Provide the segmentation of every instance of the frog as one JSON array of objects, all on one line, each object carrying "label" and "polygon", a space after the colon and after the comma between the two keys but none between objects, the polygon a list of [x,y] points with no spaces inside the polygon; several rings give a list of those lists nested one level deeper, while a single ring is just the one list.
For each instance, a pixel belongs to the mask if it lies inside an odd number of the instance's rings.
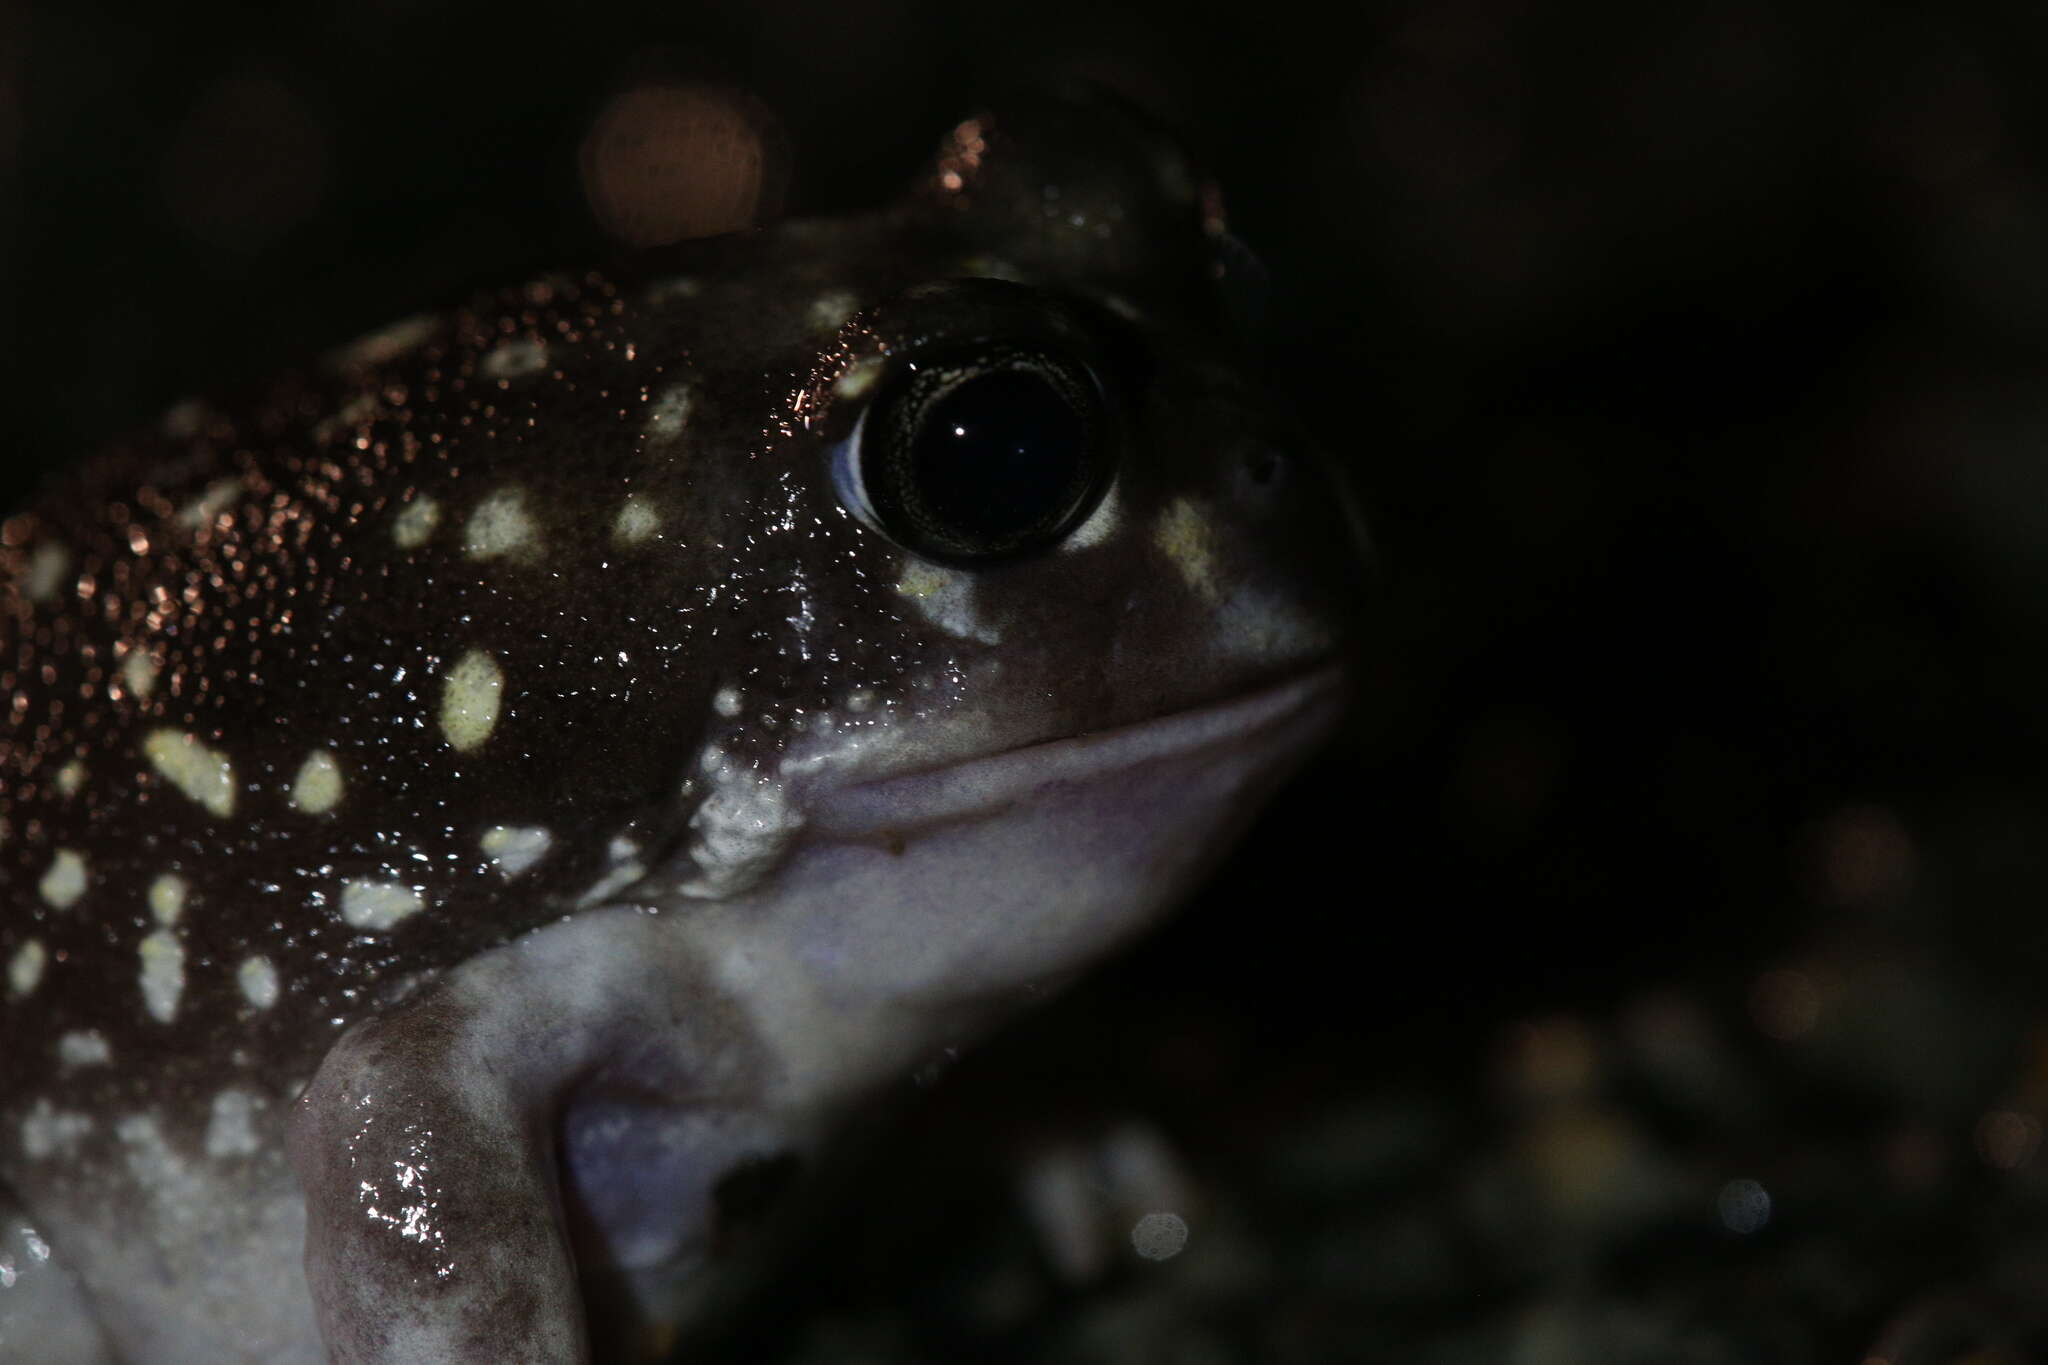
[{"label": "frog", "polygon": [[1133,941],[1194,890],[1286,778],[1327,743],[1344,712],[1364,545],[1346,480],[1260,381],[1228,297],[1243,269],[1218,193],[1177,139],[1114,99],[1068,90],[1001,102],[956,123],[901,197],[858,214],[785,220],[493,290],[383,328],[249,390],[187,402],[56,479],[0,530],[0,1290],[0,1355],[52,1362],[656,1361],[722,1300],[757,1226],[772,1226],[845,1129],[916,1076]]}]

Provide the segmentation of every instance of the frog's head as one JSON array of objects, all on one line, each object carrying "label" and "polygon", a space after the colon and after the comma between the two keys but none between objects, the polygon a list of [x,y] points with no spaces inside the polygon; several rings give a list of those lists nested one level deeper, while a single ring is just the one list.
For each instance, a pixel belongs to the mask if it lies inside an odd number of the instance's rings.
[{"label": "frog's head", "polygon": [[1362,571],[1362,548],[1347,492],[1297,428],[1246,378],[1229,324],[1233,262],[1217,198],[1169,141],[1100,102],[1058,100],[960,122],[913,195],[835,240],[831,271],[818,267],[822,230],[800,222],[762,235],[752,249],[789,252],[779,284],[723,302],[731,336],[761,330],[763,349],[730,360],[735,377],[770,371],[783,346],[808,357],[765,435],[732,430],[749,460],[696,533],[747,545],[726,586],[754,604],[744,665],[722,680],[698,774],[689,855],[670,870],[671,893],[818,902],[807,945],[833,964],[881,953],[894,986],[987,989],[1055,976],[1119,940],[1186,888],[1265,793],[1329,727],[1338,705],[1340,651]]}]

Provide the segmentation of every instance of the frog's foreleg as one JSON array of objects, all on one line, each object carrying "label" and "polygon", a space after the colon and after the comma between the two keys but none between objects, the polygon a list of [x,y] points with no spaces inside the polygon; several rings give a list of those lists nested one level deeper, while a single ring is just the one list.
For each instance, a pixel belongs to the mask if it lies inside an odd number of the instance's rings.
[{"label": "frog's foreleg", "polygon": [[462,1360],[578,1362],[590,1359],[589,1336],[563,1204],[556,1145],[567,1097],[626,1058],[651,1099],[684,1108],[692,1057],[716,1052],[684,1020],[705,1017],[695,970],[656,917],[622,909],[595,912],[473,959],[344,1035],[324,1059],[292,1117],[291,1154],[307,1199],[306,1271],[331,1358],[349,1365]]},{"label": "frog's foreleg", "polygon": [[37,1230],[36,1221],[7,1186],[0,1184],[0,1360],[34,1360],[52,1365],[115,1365],[116,1360],[100,1328],[91,1302],[69,1269]]}]

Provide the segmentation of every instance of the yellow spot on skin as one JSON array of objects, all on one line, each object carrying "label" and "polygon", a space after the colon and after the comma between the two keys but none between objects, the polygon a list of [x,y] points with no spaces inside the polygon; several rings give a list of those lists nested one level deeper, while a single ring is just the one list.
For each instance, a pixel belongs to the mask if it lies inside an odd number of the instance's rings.
[{"label": "yellow spot on skin", "polygon": [[232,814],[235,803],[234,775],[231,762],[223,752],[209,748],[195,737],[170,729],[160,729],[152,732],[144,741],[144,752],[155,769],[184,795],[217,816],[224,818]]},{"label": "yellow spot on skin", "polygon": [[928,562],[912,558],[907,559],[895,587],[899,594],[916,598],[926,598],[948,586],[949,576],[945,570]]},{"label": "yellow spot on skin", "polygon": [[74,796],[82,788],[86,775],[86,770],[82,761],[74,759],[64,765],[58,772],[55,779],[55,784],[61,795],[68,797]]},{"label": "yellow spot on skin", "polygon": [[834,382],[833,391],[836,396],[849,400],[857,400],[866,395],[881,377],[885,369],[883,362],[877,358],[869,357],[854,364]]},{"label": "yellow spot on skin", "polygon": [[244,960],[237,969],[237,982],[245,998],[255,1009],[266,1010],[276,1002],[279,994],[279,982],[276,970],[267,957],[256,955]]},{"label": "yellow spot on skin", "polygon": [[167,929],[159,929],[146,936],[139,945],[138,953],[140,964],[139,983],[148,1013],[160,1022],[169,1023],[175,1018],[185,981],[183,947],[174,933]]},{"label": "yellow spot on skin", "polygon": [[121,676],[127,691],[137,698],[147,698],[153,690],[158,673],[158,664],[148,652],[138,649],[127,654],[121,665]]},{"label": "yellow spot on skin", "polygon": [[107,1064],[111,1059],[111,1051],[105,1037],[96,1030],[77,1030],[64,1033],[57,1041],[57,1053],[60,1064],[67,1069],[83,1066]]},{"label": "yellow spot on skin", "polygon": [[219,517],[242,494],[244,487],[240,480],[231,478],[216,481],[208,486],[201,495],[185,504],[176,514],[176,522],[187,531],[197,533],[215,526]]},{"label": "yellow spot on skin", "polygon": [[47,604],[56,599],[64,583],[71,561],[70,551],[61,544],[46,542],[38,547],[31,556],[22,581],[22,592],[32,603]]},{"label": "yellow spot on skin", "polygon": [[152,914],[158,923],[167,927],[177,924],[182,917],[189,887],[183,878],[173,873],[165,873],[154,878],[147,891],[147,901]]},{"label": "yellow spot on skin", "polygon": [[651,500],[639,494],[631,494],[624,500],[614,524],[613,537],[615,542],[626,546],[642,544],[655,536],[659,530],[661,522],[660,516]]},{"label": "yellow spot on skin", "polygon": [[486,559],[529,550],[534,546],[537,528],[526,508],[524,491],[514,486],[490,493],[473,511],[465,528],[465,551],[471,559]]},{"label": "yellow spot on skin", "polygon": [[402,883],[351,879],[344,882],[341,899],[341,915],[351,927],[370,932],[386,931],[424,907],[419,891]]},{"label": "yellow spot on skin", "polygon": [[808,311],[808,322],[815,331],[835,331],[842,326],[851,318],[858,308],[858,299],[848,291],[836,290],[821,295],[812,302]]},{"label": "yellow spot on skin", "polygon": [[85,891],[87,883],[87,871],[85,862],[81,854],[71,849],[58,849],[38,885],[38,891],[44,901],[55,909],[67,909],[78,901]]},{"label": "yellow spot on skin", "polygon": [[486,830],[480,840],[480,848],[508,881],[531,869],[547,852],[553,840],[548,830],[538,827],[511,827],[499,825]]},{"label": "yellow spot on skin", "polygon": [[1173,563],[1191,590],[1208,603],[1215,604],[1221,596],[1215,559],[1215,533],[1204,514],[1185,498],[1176,498],[1168,506],[1155,527],[1153,538],[1155,546]]},{"label": "yellow spot on skin", "polygon": [[292,806],[305,813],[318,815],[330,812],[339,804],[343,793],[343,779],[337,760],[326,750],[314,750],[302,763],[289,795]]},{"label": "yellow spot on skin", "polygon": [[440,506],[433,498],[422,495],[403,506],[393,519],[392,532],[395,543],[402,549],[413,550],[426,543],[438,525],[440,518]]},{"label": "yellow spot on skin", "polygon": [[16,996],[25,996],[34,991],[40,983],[47,961],[47,952],[39,939],[29,939],[18,948],[8,964],[8,979],[11,992]]},{"label": "yellow spot on skin", "polygon": [[440,725],[449,745],[460,751],[472,751],[482,746],[491,735],[499,714],[504,680],[501,670],[490,654],[481,650],[470,650],[449,671],[445,681],[440,713]]}]

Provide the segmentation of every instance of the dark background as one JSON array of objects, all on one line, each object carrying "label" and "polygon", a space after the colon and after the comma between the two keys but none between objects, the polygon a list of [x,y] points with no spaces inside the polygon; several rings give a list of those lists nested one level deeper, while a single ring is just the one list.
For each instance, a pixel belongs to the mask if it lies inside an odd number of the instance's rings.
[{"label": "dark background", "polygon": [[[578,181],[577,146],[610,95],[656,77],[745,91],[778,119],[792,208],[835,212],[891,197],[950,123],[994,87],[1084,71],[1130,90],[1183,125],[1274,277],[1272,379],[1354,473],[1383,553],[1354,723],[1190,912],[1141,951],[915,1097],[851,1200],[728,1348],[736,1360],[1838,1359],[2043,1349],[2043,1200],[2033,1162],[2048,1085],[2034,1030],[2048,947],[2048,396],[2039,379],[2048,326],[2048,11],[2038,6],[1877,13],[1865,5],[1561,7],[1488,0],[1343,8],[789,0],[524,8],[420,1],[154,7],[0,2],[0,494],[16,503],[39,475],[194,390],[215,389],[523,270],[611,255]],[[1186,1257],[1062,1279],[1017,1215],[1018,1173],[1070,1138],[1130,1120],[1167,1143],[1203,1209]],[[1776,1195],[1768,1226],[1749,1229],[1719,1198],[1741,1176]]]}]

